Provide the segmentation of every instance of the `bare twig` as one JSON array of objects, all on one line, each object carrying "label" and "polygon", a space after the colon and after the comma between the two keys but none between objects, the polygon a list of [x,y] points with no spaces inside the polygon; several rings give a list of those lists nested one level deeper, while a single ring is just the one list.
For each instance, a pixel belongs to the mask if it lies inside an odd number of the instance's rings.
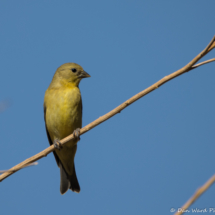
[{"label": "bare twig", "polygon": [[[185,73],[193,69],[194,64],[198,61],[204,56],[211,50],[215,47],[215,35],[209,44],[208,44],[206,48],[191,61],[185,66],[177,71],[167,76],[166,76],[157,82],[146,89],[137,94],[126,101],[111,111],[92,122],[84,127],[80,130],[80,135],[81,135],[98,125],[112,117],[118,113],[119,113],[128,106],[142,97],[153,91],[165,83],[176,77]],[[55,150],[54,145],[51,145],[51,146],[47,148],[41,152],[27,159],[19,164],[18,164],[12,168],[8,171],[4,173],[0,176],[0,181],[4,180],[6,178],[12,174],[19,170],[24,166],[44,157],[51,152]],[[72,134],[59,141],[63,144],[62,145],[71,140],[74,138],[73,134]]]},{"label": "bare twig", "polygon": [[181,210],[177,212],[173,215],[180,215],[184,213],[184,211],[186,211],[191,205],[192,204],[197,200],[199,196],[201,196],[215,181],[215,173],[203,186],[198,189],[197,190],[194,194],[180,209]]},{"label": "bare twig", "polygon": [[192,69],[194,69],[202,65],[215,61],[215,58],[211,58],[213,59],[207,60],[205,61],[194,65],[193,67],[192,65]]},{"label": "bare twig", "polygon": [[[26,166],[22,167],[22,169],[28,167],[38,165],[38,162],[34,162],[34,163],[29,164]],[[12,170],[0,170],[0,174],[7,172],[10,172]]]}]

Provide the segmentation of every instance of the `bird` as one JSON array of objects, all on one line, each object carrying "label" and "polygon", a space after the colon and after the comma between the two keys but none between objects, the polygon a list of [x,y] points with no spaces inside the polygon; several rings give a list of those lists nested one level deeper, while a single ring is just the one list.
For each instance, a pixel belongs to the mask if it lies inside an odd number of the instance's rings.
[{"label": "bird", "polygon": [[[45,126],[48,139],[50,145],[54,144],[55,148],[53,152],[55,159],[60,170],[60,193],[62,194],[66,193],[69,188],[74,192],[79,193],[80,191],[80,186],[76,174],[74,161],[75,155],[77,148],[77,143],[79,139],[80,129],[82,126],[82,102],[81,93],[79,87],[80,81],[84,78],[91,77],[81,66],[75,63],[65,63],[57,69],[49,86],[45,93],[44,100],[44,114]],[[73,133],[75,138],[69,141],[62,146],[60,140]]]}]

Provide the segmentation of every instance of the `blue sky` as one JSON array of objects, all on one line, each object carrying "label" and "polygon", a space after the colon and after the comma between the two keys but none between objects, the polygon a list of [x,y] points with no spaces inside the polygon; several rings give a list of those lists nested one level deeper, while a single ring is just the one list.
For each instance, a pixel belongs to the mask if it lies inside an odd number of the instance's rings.
[{"label": "blue sky", "polygon": [[[132,96],[169,74],[184,66],[205,48],[214,35],[214,1],[138,1],[53,1],[9,1],[1,0],[0,5],[0,59],[1,65],[0,92],[0,101],[6,100],[10,102],[8,109],[0,113],[1,144],[0,159],[0,169],[7,169],[41,151],[49,146],[45,131],[43,116],[43,101],[45,91],[49,85],[56,69],[62,64],[68,62],[79,63],[92,77],[84,80],[80,84],[83,102],[83,126],[108,112]],[[169,209],[181,207],[195,191],[215,173],[214,139],[215,119],[214,111],[215,107],[214,97],[215,63],[210,63],[174,79],[130,106],[117,115],[85,134],[81,138],[75,160],[77,174],[81,188],[80,195],[69,191],[63,196],[59,193],[60,175],[52,153],[40,160],[37,166],[21,170],[0,183],[0,205],[2,214],[20,214],[24,215],[51,214],[108,214],[172,214]],[[215,187],[213,186],[193,204],[191,208],[205,208],[214,207]],[[201,60],[212,59],[215,55],[214,50]]]}]

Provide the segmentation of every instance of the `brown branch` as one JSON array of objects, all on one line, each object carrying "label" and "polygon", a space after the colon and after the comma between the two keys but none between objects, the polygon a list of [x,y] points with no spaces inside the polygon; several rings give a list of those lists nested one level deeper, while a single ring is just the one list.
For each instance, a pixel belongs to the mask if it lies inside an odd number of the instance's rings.
[{"label": "brown branch", "polygon": [[[210,51],[212,46],[215,47],[215,35],[207,47],[200,53],[191,61],[185,66],[177,71],[167,76],[166,76],[157,82],[146,89],[137,94],[126,101],[111,111],[92,122],[84,127],[80,130],[80,135],[81,135],[98,125],[112,117],[118,113],[119,113],[128,106],[142,97],[146,95],[172,79],[189,71],[193,69],[194,64],[198,61]],[[24,166],[44,157],[48,154],[55,150],[54,145],[51,145],[51,146],[47,148],[41,152],[27,159],[19,164],[18,164],[12,168],[8,171],[0,175],[0,181],[4,180],[6,178],[12,174],[19,170]],[[62,145],[69,141],[73,139],[73,134],[72,134],[59,141],[63,144]]]},{"label": "brown branch", "polygon": [[[22,169],[28,167],[38,165],[38,162],[33,162],[35,163],[31,163],[23,167],[22,168]],[[0,174],[7,172],[10,172],[12,170],[0,170]]]},{"label": "brown branch", "polygon": [[198,64],[195,64],[193,67],[192,65],[192,69],[194,69],[202,65],[215,61],[215,58],[211,58],[213,59],[207,60]]},{"label": "brown branch", "polygon": [[173,215],[180,215],[184,213],[184,211],[188,209],[191,205],[192,204],[196,201],[199,197],[200,196],[215,182],[215,173],[203,186],[198,189],[197,190],[194,194],[180,209],[181,210],[177,212]]}]

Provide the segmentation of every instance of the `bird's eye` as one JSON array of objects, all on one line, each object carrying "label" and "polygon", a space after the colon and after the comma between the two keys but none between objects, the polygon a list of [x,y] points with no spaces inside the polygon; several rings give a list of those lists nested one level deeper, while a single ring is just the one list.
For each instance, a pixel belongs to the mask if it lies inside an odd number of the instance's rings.
[{"label": "bird's eye", "polygon": [[75,73],[77,70],[74,68],[70,69],[73,70],[71,71]]}]

